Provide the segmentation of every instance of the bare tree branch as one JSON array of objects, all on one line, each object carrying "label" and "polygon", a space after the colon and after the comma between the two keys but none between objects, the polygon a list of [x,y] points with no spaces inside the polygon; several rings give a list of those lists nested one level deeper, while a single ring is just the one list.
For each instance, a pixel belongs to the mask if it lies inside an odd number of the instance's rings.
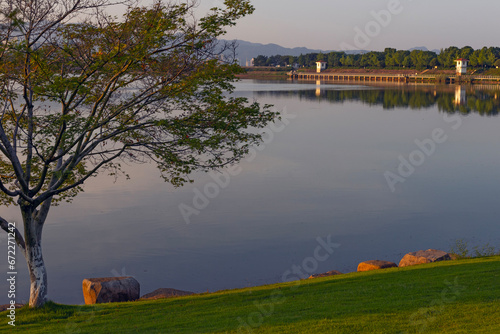
[{"label": "bare tree branch", "polygon": [[10,223],[4,219],[5,218],[0,217],[0,226],[3,230],[9,234],[14,236],[16,243],[23,253],[25,253],[26,249],[25,243],[23,238],[21,234],[17,228],[12,225],[8,224]]}]

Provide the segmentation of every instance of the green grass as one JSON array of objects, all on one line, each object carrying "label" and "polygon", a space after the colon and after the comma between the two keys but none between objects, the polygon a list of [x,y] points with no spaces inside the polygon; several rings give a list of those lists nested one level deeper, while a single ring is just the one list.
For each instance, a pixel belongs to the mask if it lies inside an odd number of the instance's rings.
[{"label": "green grass", "polygon": [[16,311],[16,328],[7,325],[6,313],[1,313],[0,332],[45,333],[374,333],[500,333],[500,256],[435,263],[403,268],[396,268],[360,273],[353,273],[330,277],[207,294],[162,300],[80,306],[59,305],[51,302],[44,309],[32,310],[25,308]]}]

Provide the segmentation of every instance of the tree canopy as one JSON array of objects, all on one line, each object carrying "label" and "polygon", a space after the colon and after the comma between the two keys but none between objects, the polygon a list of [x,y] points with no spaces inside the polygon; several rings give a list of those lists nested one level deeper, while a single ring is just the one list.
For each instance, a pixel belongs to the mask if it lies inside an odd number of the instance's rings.
[{"label": "tree canopy", "polygon": [[474,67],[490,67],[494,65],[496,59],[500,59],[500,48],[496,47],[485,47],[474,50],[471,46],[466,46],[461,49],[453,46],[442,50],[438,53],[433,51],[417,50],[397,50],[393,48],[386,48],[383,52],[373,51],[362,53],[354,54],[343,52],[330,52],[325,54],[319,53],[313,53],[297,56],[299,57],[277,55],[268,57],[261,55],[255,58],[254,62],[255,66],[283,66],[297,64],[300,66],[311,67],[315,67],[315,62],[321,58],[327,62],[328,67],[358,67],[381,68],[415,68],[419,69],[430,68],[437,66],[447,69],[454,68],[456,64],[454,60],[460,58],[465,58],[470,60],[469,66]]},{"label": "tree canopy", "polygon": [[79,192],[87,179],[102,171],[114,176],[127,173],[120,163],[155,163],[164,179],[177,187],[188,181],[191,171],[215,169],[239,161],[252,145],[258,145],[262,139],[256,128],[262,128],[278,116],[269,107],[231,96],[235,75],[242,70],[233,60],[235,45],[219,42],[218,38],[241,17],[252,13],[253,8],[247,0],[225,0],[223,8],[214,8],[204,17],[196,20],[194,12],[196,1],[172,2],[157,1],[148,7],[129,4],[123,17],[118,19],[107,14],[108,2],[99,0],[36,0],[3,0],[0,9],[0,200],[3,205],[18,205],[22,213],[24,231],[10,229],[6,220],[0,216],[0,225],[6,231],[15,234],[16,243],[27,260],[31,281],[30,306],[44,305],[47,291],[46,273],[41,252],[42,229],[51,206],[61,200],[71,200]]}]

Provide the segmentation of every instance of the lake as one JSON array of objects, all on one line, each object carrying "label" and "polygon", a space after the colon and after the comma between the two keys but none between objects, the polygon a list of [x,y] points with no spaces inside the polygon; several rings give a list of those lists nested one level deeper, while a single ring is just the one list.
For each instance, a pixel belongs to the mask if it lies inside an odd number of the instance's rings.
[{"label": "lake", "polygon": [[[132,275],[141,283],[141,295],[162,287],[199,292],[213,291],[266,284],[333,270],[344,272],[356,271],[358,262],[377,259],[397,262],[408,252],[431,248],[449,250],[456,240],[463,239],[471,246],[499,245],[500,148],[500,86],[364,85],[344,85],[331,83],[243,80],[236,85],[236,95],[271,104],[284,115],[282,121],[269,128],[264,135],[265,142],[238,165],[222,173],[193,175],[194,183],[178,189],[162,182],[158,172],[150,165],[129,166],[130,180],[99,177],[90,180],[81,194],[71,203],[52,208],[44,230],[43,247],[48,272],[49,299],[62,303],[83,304],[81,285],[83,278]],[[24,257],[18,255],[17,302],[28,301],[29,281]],[[1,214],[6,219],[20,223],[20,215],[15,207],[1,207]],[[7,249],[6,234],[0,235],[0,247]],[[7,272],[6,255],[0,262],[2,272]],[[0,299],[1,304],[10,302],[5,292]],[[7,282],[1,280],[0,291],[7,291]]]}]

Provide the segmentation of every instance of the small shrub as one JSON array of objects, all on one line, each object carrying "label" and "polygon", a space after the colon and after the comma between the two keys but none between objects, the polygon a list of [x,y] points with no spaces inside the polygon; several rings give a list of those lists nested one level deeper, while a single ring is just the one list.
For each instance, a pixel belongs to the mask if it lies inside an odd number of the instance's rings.
[{"label": "small shrub", "polygon": [[476,257],[487,257],[491,256],[500,255],[500,247],[497,251],[495,247],[487,243],[486,245],[473,247],[473,254],[468,248],[468,243],[463,239],[456,239],[451,247],[449,253],[456,254],[459,259],[465,258]]},{"label": "small shrub", "polygon": [[468,248],[467,241],[466,241],[462,239],[457,239],[451,247],[449,252],[457,255],[459,259],[470,257]]},{"label": "small shrub", "polygon": [[478,246],[474,247],[474,257],[485,257],[492,256],[496,255],[496,251],[494,246],[491,246],[489,243],[485,245],[480,247]]}]

